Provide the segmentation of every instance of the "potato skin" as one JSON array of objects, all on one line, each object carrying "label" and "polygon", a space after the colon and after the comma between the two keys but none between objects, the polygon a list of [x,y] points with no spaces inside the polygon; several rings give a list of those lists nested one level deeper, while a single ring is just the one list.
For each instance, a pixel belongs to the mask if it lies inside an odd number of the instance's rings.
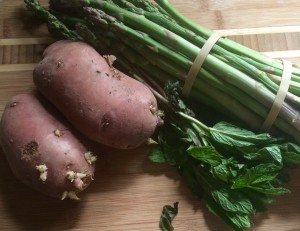
[{"label": "potato skin", "polygon": [[34,70],[33,75],[33,79],[37,89],[59,109],[71,123],[75,127],[87,137],[94,141],[116,148],[124,149],[135,148],[144,143],[154,132],[159,120],[155,112],[157,109],[157,103],[154,96],[148,87],[111,67],[107,62],[96,50],[86,43],[61,40],[50,45],[45,51],[43,55],[43,59]]},{"label": "potato skin", "polygon": [[[53,197],[61,198],[64,192],[71,192],[78,193],[87,187],[92,180],[94,173],[94,164],[89,164],[85,158],[84,154],[88,152],[87,147],[79,139],[75,132],[71,130],[69,125],[45,100],[33,94],[20,94],[10,99],[6,106],[1,119],[0,126],[0,142],[9,164],[14,174],[21,182],[46,195]],[[67,171],[86,174],[87,176],[81,179],[83,184],[81,190],[75,185],[75,181],[71,182],[67,177]],[[36,167],[42,165],[47,166],[47,174],[45,182],[41,178],[41,173]],[[76,179],[77,184],[79,179]]]}]

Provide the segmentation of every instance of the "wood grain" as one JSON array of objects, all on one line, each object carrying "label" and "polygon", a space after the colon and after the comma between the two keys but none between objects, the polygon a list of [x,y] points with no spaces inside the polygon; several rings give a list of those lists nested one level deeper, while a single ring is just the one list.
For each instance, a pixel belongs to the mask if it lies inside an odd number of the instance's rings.
[{"label": "wood grain", "polygon": [[[175,231],[226,231],[230,230],[224,223],[207,211],[204,204],[192,195],[178,174],[176,170],[168,166],[152,164],[147,158],[149,147],[144,146],[136,150],[128,151],[121,151],[99,146],[97,150],[99,157],[95,179],[88,191],[82,193],[80,202],[60,201],[46,197],[35,192],[18,182],[12,174],[3,154],[0,151],[0,231],[29,231],[36,230],[55,231],[59,230],[92,231],[98,230],[105,231],[159,231],[158,222],[161,210],[164,205],[179,201],[179,213],[174,221]],[[254,0],[250,1],[242,0],[169,0],[172,4],[187,16],[206,27],[223,33],[233,40],[277,58],[285,58],[300,64],[300,2],[296,0]],[[41,57],[43,50],[52,41],[44,25],[40,24],[26,11],[23,1],[15,0],[0,0],[0,115],[2,114],[5,104],[13,95],[34,90],[32,82],[32,70]],[[250,230],[261,231],[296,231],[300,230],[300,183],[298,179],[300,170],[295,170],[291,175],[291,181],[288,185],[292,193],[276,199],[275,203],[269,206],[269,212],[255,215],[253,219],[254,227]],[[41,1],[43,5],[49,1]]]}]

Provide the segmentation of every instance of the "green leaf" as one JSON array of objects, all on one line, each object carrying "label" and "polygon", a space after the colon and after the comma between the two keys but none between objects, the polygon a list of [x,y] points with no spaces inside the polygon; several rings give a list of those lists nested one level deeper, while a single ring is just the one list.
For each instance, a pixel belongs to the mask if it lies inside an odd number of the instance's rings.
[{"label": "green leaf", "polygon": [[210,130],[211,137],[215,142],[219,144],[237,148],[243,148],[258,145],[266,144],[271,142],[275,140],[267,133],[257,134],[256,134],[250,131],[225,122],[219,122],[214,126]]},{"label": "green leaf", "polygon": [[187,151],[189,155],[198,160],[204,163],[208,164],[212,166],[217,166],[222,163],[222,157],[217,151],[217,150],[210,146],[201,146],[203,147],[195,146],[191,146]]},{"label": "green leaf", "polygon": [[274,161],[280,164],[282,164],[282,158],[281,151],[278,145],[274,144],[273,145],[267,146],[260,149],[257,152],[253,153],[245,153],[244,157],[250,160],[258,160],[264,162],[270,162]]},{"label": "green leaf", "polygon": [[288,189],[280,187],[275,187],[271,186],[267,187],[262,187],[256,186],[258,187],[252,186],[248,187],[259,192],[261,192],[269,195],[276,196],[280,196],[290,192]]},{"label": "green leaf", "polygon": [[222,164],[219,165],[212,168],[211,172],[212,172],[214,176],[223,181],[228,182],[229,182],[236,178],[239,173],[240,169],[241,169],[245,166],[243,164],[239,164],[235,159],[231,158],[230,159],[226,159],[222,160]]},{"label": "green leaf", "polygon": [[229,212],[234,212],[240,214],[253,214],[254,212],[253,207],[251,203],[248,198],[247,198],[242,194],[237,191],[232,190],[223,188],[224,189],[216,190],[212,190],[211,194],[214,200],[215,201],[225,210]]},{"label": "green leaf", "polygon": [[252,226],[251,223],[250,219],[248,215],[244,215],[231,213],[228,213],[227,215],[230,220],[237,225],[244,228],[250,228]]},{"label": "green leaf", "polygon": [[183,143],[177,135],[177,133],[168,133],[171,131],[160,130],[159,133],[158,138],[159,148],[155,148],[154,150],[150,152],[150,159],[159,163],[166,163],[173,166],[180,166],[185,163],[188,158],[188,155],[186,155],[186,150],[188,147],[189,143]]},{"label": "green leaf", "polygon": [[167,161],[165,156],[160,146],[155,146],[157,147],[152,148],[149,153],[148,157],[152,162],[157,163],[166,163]]},{"label": "green leaf", "polygon": [[296,168],[300,166],[300,155],[296,153],[292,152],[285,152],[287,153],[283,153],[283,163],[285,167],[292,168]]},{"label": "green leaf", "polygon": [[232,189],[244,188],[257,185],[258,184],[270,182],[274,180],[278,174],[279,170],[280,172],[281,167],[278,166],[273,164],[262,164],[257,166],[256,166],[247,170],[244,174],[237,177],[234,182],[232,186]]},{"label": "green leaf", "polygon": [[244,214],[234,213],[224,211],[221,206],[214,201],[213,198],[207,197],[206,200],[206,205],[209,211],[217,216],[221,218],[228,224],[236,231],[243,231],[245,227],[246,228],[250,228],[251,226],[251,224],[249,216]]},{"label": "green leaf", "polygon": [[280,147],[281,149],[283,158],[283,162],[286,167],[292,168],[299,167],[300,165],[300,146],[294,143],[285,143]]},{"label": "green leaf", "polygon": [[255,190],[249,189],[244,189],[243,192],[251,202],[256,213],[257,212],[263,212],[267,211],[267,206],[266,208],[265,204],[269,204],[269,203],[273,202],[273,198],[263,193],[259,192]]},{"label": "green leaf", "polygon": [[269,154],[277,163],[282,164],[282,157],[281,152],[278,146],[276,145],[273,145],[266,147],[260,150],[260,152],[266,153],[267,156]]},{"label": "green leaf", "polygon": [[212,172],[214,176],[223,181],[225,181],[226,181],[226,183],[231,175],[231,173],[226,165],[221,165],[221,164],[217,166],[212,169]]},{"label": "green leaf", "polygon": [[175,202],[173,207],[169,205],[165,205],[163,208],[162,213],[160,219],[159,226],[162,231],[173,231],[174,229],[173,225],[172,227],[172,222],[175,217],[177,216],[178,212],[178,202]]},{"label": "green leaf", "polygon": [[288,143],[284,143],[281,147],[284,152],[291,152],[298,153],[299,155],[300,151],[300,145],[299,145],[295,143],[287,142]]}]

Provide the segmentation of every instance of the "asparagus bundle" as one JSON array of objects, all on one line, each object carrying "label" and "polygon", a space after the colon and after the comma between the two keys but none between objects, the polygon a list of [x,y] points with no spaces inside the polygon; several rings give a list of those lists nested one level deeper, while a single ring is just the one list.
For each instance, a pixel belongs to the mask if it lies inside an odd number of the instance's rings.
[{"label": "asparagus bundle", "polygon": [[[37,0],[25,0],[27,7],[33,10],[48,23],[49,31],[60,38],[85,41],[91,44],[103,54],[107,52],[116,56],[118,61],[136,78],[148,84],[156,96],[166,114],[166,123],[159,132],[158,139],[160,146],[152,151],[150,156],[151,160],[160,163],[164,162],[177,167],[191,189],[199,197],[203,196],[210,210],[238,231],[251,226],[250,216],[257,211],[265,211],[264,204],[272,201],[272,196],[287,193],[286,189],[273,186],[282,180],[283,173],[286,168],[300,165],[300,146],[280,138],[274,138],[267,134],[256,134],[227,123],[221,122],[209,127],[193,116],[179,96],[179,91],[197,55],[213,32],[191,22],[174,9],[167,1],[158,0],[154,3],[150,1],[130,0],[50,0],[50,8],[41,7]],[[193,85],[190,97],[198,102],[206,104],[249,125],[253,130],[259,130],[272,105],[280,84],[283,66],[281,61],[268,58],[259,53],[225,38],[221,38],[215,45],[205,60]],[[298,114],[300,69],[294,65],[289,91],[271,132],[280,132],[298,141],[298,135],[300,130]],[[178,81],[182,84],[176,83],[172,85],[170,82]],[[161,88],[166,85],[166,89]]]},{"label": "asparagus bundle", "polygon": [[[79,24],[87,26],[85,31],[78,34],[77,38],[87,40],[86,33],[96,38],[89,42],[98,47],[101,43],[123,55],[128,60],[148,72],[159,82],[164,82],[168,79],[176,79],[184,82],[192,63],[212,32],[190,21],[174,9],[167,1],[157,0],[158,6],[149,1],[132,0],[128,1],[120,0],[80,0],[67,1],[61,0],[50,0],[50,11],[57,16],[69,29],[74,30]],[[273,103],[280,84],[283,68],[282,61],[269,58],[255,51],[234,42],[226,38],[221,38],[215,45],[205,60],[202,67],[198,73],[191,92],[190,97],[215,107],[221,112],[229,113],[249,125],[252,130],[259,131]],[[299,119],[300,93],[300,69],[294,64],[292,76],[288,93],[273,127],[270,131],[275,133],[279,131],[299,141],[300,123]],[[143,62],[132,53],[136,53],[143,57]],[[124,46],[130,51],[123,51]]]}]

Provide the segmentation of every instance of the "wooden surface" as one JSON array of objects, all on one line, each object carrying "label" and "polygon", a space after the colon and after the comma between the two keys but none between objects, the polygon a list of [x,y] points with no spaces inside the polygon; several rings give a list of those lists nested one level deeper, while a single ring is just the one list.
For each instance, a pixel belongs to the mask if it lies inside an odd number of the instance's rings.
[{"label": "wooden surface", "polygon": [[[174,221],[175,231],[209,231],[230,230],[223,222],[209,213],[201,201],[196,200],[183,183],[175,170],[168,166],[153,164],[147,160],[147,147],[142,147],[137,150],[131,151],[120,151],[103,148],[99,148],[99,159],[95,179],[88,190],[80,195],[81,202],[60,201],[46,197],[20,184],[13,176],[3,155],[0,150],[0,231],[32,231],[36,230],[57,231],[69,230],[102,231],[159,231],[158,222],[163,205],[179,201],[179,213]],[[173,4],[185,14],[197,22],[209,28],[218,30],[228,35],[234,40],[275,57],[288,59],[300,63],[300,0],[254,0],[250,1],[242,0],[171,0]],[[33,86],[31,77],[33,68],[40,59],[42,51],[50,40],[46,29],[34,19],[29,19],[22,0],[0,0],[0,116],[7,100],[14,95],[31,90]],[[253,217],[254,226],[253,231],[296,231],[300,230],[300,184],[299,177],[300,171],[296,170],[291,175],[291,182],[287,185],[293,193],[276,199],[275,203],[269,206],[269,212]]]}]

